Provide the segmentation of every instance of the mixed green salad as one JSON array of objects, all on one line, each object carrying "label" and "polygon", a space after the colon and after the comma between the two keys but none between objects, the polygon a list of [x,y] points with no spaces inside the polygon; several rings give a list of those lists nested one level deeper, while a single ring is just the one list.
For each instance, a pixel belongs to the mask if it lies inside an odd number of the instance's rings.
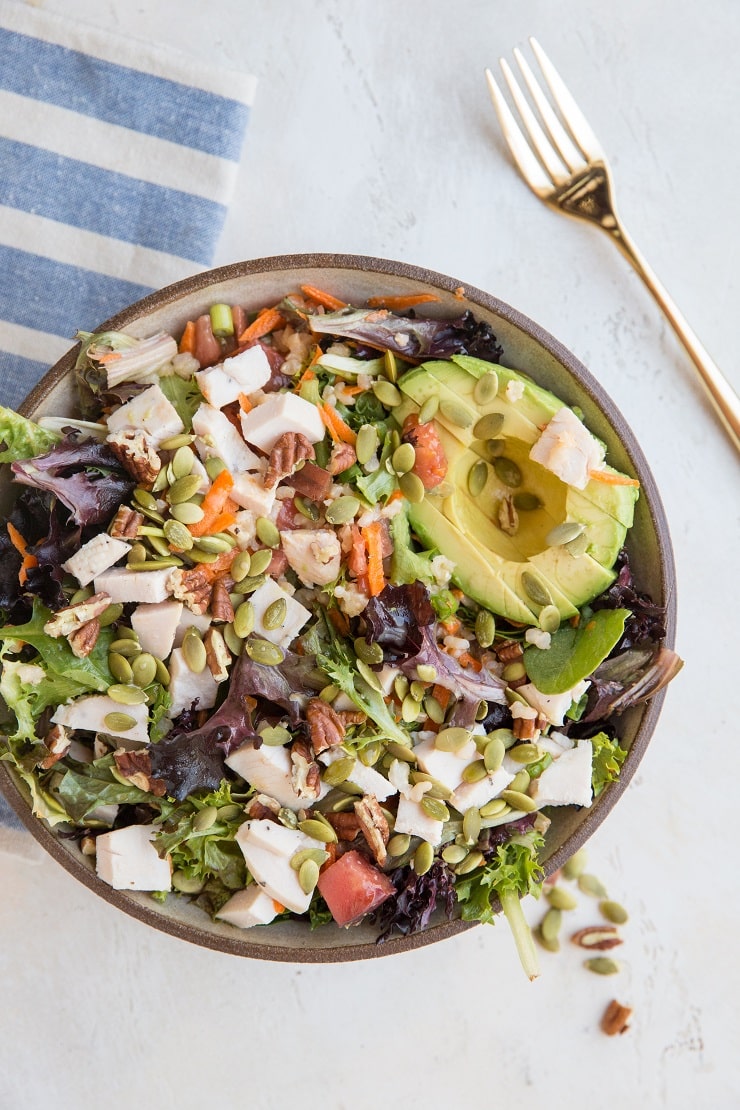
[{"label": "mixed green salad", "polygon": [[579,413],[500,360],[505,356],[490,328],[467,312],[451,320],[422,315],[430,295],[387,297],[356,308],[315,287],[305,286],[255,313],[221,303],[186,325],[181,335],[83,334],[76,368],[80,416],[47,417],[36,423],[0,408],[0,461],[10,466],[17,496],[0,530],[0,693],[7,711],[5,752],[38,818],[79,843],[103,880],[118,889],[150,891],[157,900],[186,896],[217,920],[241,929],[297,915],[329,928],[374,920],[379,940],[425,928],[435,909],[473,921],[492,921],[498,899],[511,924],[526,971],[536,974],[536,959],[518,899],[539,889],[541,851],[552,806],[588,806],[617,776],[626,754],[619,741],[618,713],[655,693],[681,665],[664,645],[663,610],[635,588],[624,544],[639,491],[636,480],[613,469]]}]

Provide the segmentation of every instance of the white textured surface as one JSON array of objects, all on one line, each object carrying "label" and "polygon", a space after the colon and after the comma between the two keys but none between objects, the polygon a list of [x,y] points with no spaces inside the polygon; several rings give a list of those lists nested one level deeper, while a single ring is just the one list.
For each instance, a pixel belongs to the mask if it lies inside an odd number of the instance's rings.
[{"label": "white textured surface", "polygon": [[[534,32],[565,75],[612,158],[627,225],[717,360],[737,380],[737,187],[740,171],[736,126],[740,9],[735,0],[624,0],[617,4],[424,0],[313,0],[128,3],[124,0],[46,0],[46,6],[139,36],[199,49],[260,74],[246,161],[216,262],[313,249],[368,253],[429,266],[490,291],[542,323],[591,366],[637,433],[662,491],[676,549],[680,597],[679,647],[688,665],[670,692],[656,737],[626,795],[589,846],[593,868],[631,911],[620,978],[603,980],[580,969],[578,950],[542,955],[543,977],[531,986],[521,974],[504,924],[390,961],[318,969],[242,962],[161,936],[98,901],[49,859],[37,867],[0,857],[0,976],[5,1023],[0,1050],[0,1105],[4,1110],[73,1109],[105,1100],[108,1110],[252,1105],[259,1110],[281,1110],[297,1101],[308,1110],[481,1106],[599,1110],[618,1106],[731,1108],[740,1105],[737,1047],[740,897],[735,876],[736,811],[730,784],[737,675],[738,464],[692,382],[686,359],[634,274],[604,237],[537,204],[505,157],[481,70]],[[634,1026],[625,1036],[608,1040],[596,1028],[605,1004],[614,996],[635,1007]],[[591,922],[587,906],[573,915],[573,927]],[[364,1083],[369,1063],[378,1081]]]}]

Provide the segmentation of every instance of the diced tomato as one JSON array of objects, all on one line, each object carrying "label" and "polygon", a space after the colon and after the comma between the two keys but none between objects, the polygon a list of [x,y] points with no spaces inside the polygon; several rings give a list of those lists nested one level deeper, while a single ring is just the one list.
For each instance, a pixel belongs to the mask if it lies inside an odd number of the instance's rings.
[{"label": "diced tomato", "polygon": [[318,888],[338,926],[350,926],[376,908],[396,891],[390,879],[355,850],[350,850],[322,872],[318,881]]},{"label": "diced tomato", "polygon": [[355,578],[359,578],[365,574],[367,570],[367,551],[364,538],[358,526],[352,524],[352,545],[349,553],[348,564],[350,575]]},{"label": "diced tomato", "polygon": [[444,451],[433,423],[419,424],[417,414],[411,414],[405,418],[403,426],[403,440],[412,444],[415,448],[416,456],[413,471],[422,481],[425,489],[432,489],[441,483],[446,476],[448,465]]}]

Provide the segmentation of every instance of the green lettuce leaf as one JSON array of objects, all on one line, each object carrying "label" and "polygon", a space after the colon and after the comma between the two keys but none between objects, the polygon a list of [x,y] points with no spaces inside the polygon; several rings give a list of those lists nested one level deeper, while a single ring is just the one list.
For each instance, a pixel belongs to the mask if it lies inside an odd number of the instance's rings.
[{"label": "green lettuce leaf", "polygon": [[608,783],[616,780],[619,776],[622,765],[628,752],[620,747],[617,739],[611,739],[604,731],[589,739],[592,745],[592,783],[594,798],[598,797]]},{"label": "green lettuce leaf", "polygon": [[434,579],[431,563],[432,555],[428,553],[419,553],[413,550],[407,513],[401,510],[391,519],[390,530],[393,543],[393,552],[391,562],[391,582],[396,585],[420,581],[431,584]]},{"label": "green lettuce leaf", "polygon": [[[216,912],[226,899],[218,895],[244,888],[248,879],[244,858],[235,836],[245,817],[243,806],[234,802],[230,783],[224,780],[218,790],[198,797],[191,797],[171,810],[166,819],[162,829],[154,838],[154,843],[160,855],[170,854],[174,871],[179,871],[194,884],[209,885],[210,901],[215,909],[209,907],[208,912]],[[204,809],[217,809],[216,819],[206,828],[199,828],[199,815]]]},{"label": "green lettuce leaf", "polygon": [[0,629],[0,641],[19,640],[33,646],[39,654],[40,662],[47,674],[48,679],[66,679],[84,690],[106,691],[113,681],[108,665],[108,652],[115,633],[108,627],[101,630],[94,648],[88,656],[81,659],[75,656],[65,637],[53,638],[44,632],[44,624],[52,617],[52,613],[35,598],[31,620],[23,625],[7,625]]},{"label": "green lettuce leaf", "polygon": [[49,706],[57,706],[86,692],[86,687],[73,679],[61,675],[49,674],[35,664],[24,663],[9,658],[7,648],[0,649],[0,661],[2,668],[0,675],[0,695],[16,717],[17,727],[13,739],[35,741],[35,724],[42,712]]},{"label": "green lettuce leaf", "polygon": [[607,657],[622,637],[626,620],[631,615],[629,610],[624,609],[604,610],[595,611],[588,619],[582,619],[577,629],[564,624],[552,636],[550,647],[545,650],[534,647],[527,648],[524,653],[524,661],[530,681],[544,694],[564,693],[589,676]]},{"label": "green lettuce leaf", "polygon": [[318,665],[339,688],[351,699],[353,703],[375,723],[382,738],[396,741],[409,747],[409,735],[393,718],[380,692],[375,690],[346,662],[339,661],[321,653],[317,658]]},{"label": "green lettuce leaf", "polygon": [[162,798],[158,798],[126,781],[116,777],[114,756],[110,754],[89,764],[80,764],[77,769],[67,769],[58,788],[58,796],[72,821],[82,824],[87,814],[99,805],[116,804],[135,804],[144,803],[157,808],[165,814],[171,810],[173,804]]},{"label": "green lettuce leaf", "polygon": [[194,378],[184,379],[175,373],[159,377],[158,383],[162,391],[176,410],[187,431],[191,429],[193,416],[204,399]]},{"label": "green lettuce leaf", "polygon": [[41,778],[32,771],[24,767],[14,756],[12,752],[8,752],[0,758],[11,761],[15,766],[15,771],[26,791],[28,800],[34,816],[45,820],[52,826],[69,821],[69,816],[58,800],[48,791],[43,787]]},{"label": "green lettuce leaf", "polygon": [[0,406],[0,462],[8,462],[33,458],[47,452],[63,438],[57,433],[47,430],[10,409]]}]

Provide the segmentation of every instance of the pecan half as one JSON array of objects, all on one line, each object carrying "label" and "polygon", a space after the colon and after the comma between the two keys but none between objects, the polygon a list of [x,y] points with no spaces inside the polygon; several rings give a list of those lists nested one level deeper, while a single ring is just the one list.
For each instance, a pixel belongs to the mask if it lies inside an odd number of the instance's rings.
[{"label": "pecan half", "polygon": [[389,838],[389,826],[375,795],[368,794],[354,803],[354,810],[366,841],[372,852],[377,863],[382,866],[387,858],[386,845]]},{"label": "pecan half", "polygon": [[297,493],[312,501],[323,501],[329,494],[332,484],[332,477],[328,470],[318,466],[308,460],[302,468],[291,476],[289,484]]},{"label": "pecan half", "polygon": [[267,468],[264,479],[265,488],[272,488],[282,479],[292,474],[297,463],[315,459],[315,451],[313,446],[304,434],[293,432],[285,432],[278,438],[270,452]]},{"label": "pecan half", "polygon": [[152,770],[149,752],[143,749],[135,751],[127,751],[120,749],[114,752],[114,760],[121,775],[126,778],[135,786],[156,796],[163,796],[166,791],[165,782],[152,776]]},{"label": "pecan half", "polygon": [[601,1020],[601,1028],[604,1033],[608,1035],[622,1034],[626,1032],[629,1027],[629,1021],[633,1012],[633,1008],[622,1005],[616,1000],[612,1000],[607,1007],[605,1012]]},{"label": "pecan half", "polygon": [[144,522],[144,515],[125,505],[122,505],[117,512],[111,524],[109,532],[112,538],[127,539],[132,539],[137,537],[139,528]]},{"label": "pecan half", "polygon": [[100,631],[100,622],[98,617],[94,617],[69,634],[67,640],[73,653],[78,659],[86,658],[92,651],[97,641]]},{"label": "pecan half", "polygon": [[208,608],[211,598],[212,586],[203,570],[197,567],[192,569],[175,568],[171,573],[168,579],[168,586],[171,593],[176,599],[182,601],[193,612],[197,614],[204,614]]},{"label": "pecan half", "polygon": [[203,640],[206,651],[206,660],[208,668],[215,681],[220,684],[228,679],[231,660],[231,654],[220,631],[210,626],[204,635]]},{"label": "pecan half", "polygon": [[132,429],[124,429],[108,436],[107,443],[114,454],[121,464],[140,486],[149,489],[153,484],[161,468],[161,459],[154,448],[152,439],[143,432]]},{"label": "pecan half", "polygon": [[226,584],[222,579],[218,579],[213,583],[210,601],[210,611],[214,620],[226,623],[231,623],[234,618],[234,611]]},{"label": "pecan half", "polygon": [[362,831],[359,820],[355,813],[345,812],[338,813],[327,813],[327,818],[337,834],[339,840],[352,841],[358,837]]},{"label": "pecan half", "polygon": [[320,791],[320,768],[313,758],[310,746],[304,740],[296,740],[290,747],[291,771],[291,780],[294,791],[300,798],[314,799],[318,798]]},{"label": "pecan half", "polygon": [[57,611],[50,620],[45,623],[44,632],[55,639],[64,636],[68,637],[94,618],[99,617],[110,604],[110,597],[107,593],[101,592],[78,604],[65,607]]},{"label": "pecan half", "polygon": [[522,658],[523,654],[523,648],[519,642],[511,640],[507,640],[497,646],[493,649],[499,660],[504,663],[508,663],[516,661]]},{"label": "pecan half", "polygon": [[50,753],[40,761],[39,766],[43,769],[49,769],[65,755],[69,749],[71,741],[65,727],[59,724],[54,724],[50,730],[44,738],[43,743]]},{"label": "pecan half", "polygon": [[335,476],[350,468],[355,463],[357,458],[355,450],[349,443],[338,442],[333,445],[329,461],[326,468],[331,476]]},{"label": "pecan half", "polygon": [[306,712],[312,748],[315,755],[342,742],[345,734],[345,727],[339,715],[330,705],[318,698],[311,698],[306,708]]},{"label": "pecan half", "polygon": [[361,725],[365,723],[367,719],[367,715],[359,710],[340,710],[337,714],[341,722],[346,729],[354,725]]},{"label": "pecan half", "polygon": [[277,816],[280,811],[280,806],[276,799],[264,794],[258,794],[249,801],[245,807],[245,812],[250,818],[257,819],[270,819]]},{"label": "pecan half", "polygon": [[597,925],[580,929],[570,937],[572,942],[583,948],[602,951],[610,949],[624,943],[616,927],[612,925]]}]

